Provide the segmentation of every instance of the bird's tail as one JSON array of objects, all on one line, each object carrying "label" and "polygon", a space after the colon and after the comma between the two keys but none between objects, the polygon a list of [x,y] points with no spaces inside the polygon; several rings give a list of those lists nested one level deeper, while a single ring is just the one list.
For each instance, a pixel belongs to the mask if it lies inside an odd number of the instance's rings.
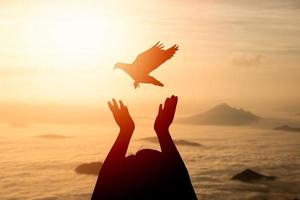
[{"label": "bird's tail", "polygon": [[165,85],[153,77],[152,76],[148,76],[147,78],[147,82],[158,86],[162,87]]}]

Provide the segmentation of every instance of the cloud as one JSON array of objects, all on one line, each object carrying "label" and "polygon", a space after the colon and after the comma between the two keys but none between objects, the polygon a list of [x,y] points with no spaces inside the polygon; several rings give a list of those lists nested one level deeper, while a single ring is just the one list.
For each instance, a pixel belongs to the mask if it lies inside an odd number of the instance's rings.
[{"label": "cloud", "polygon": [[0,123],[6,123],[13,127],[18,128],[24,128],[29,127],[29,125],[42,123],[47,124],[100,124],[104,122],[107,117],[105,113],[101,110],[95,107],[78,106],[74,105],[50,104],[33,104],[11,103],[0,103]]},{"label": "cloud", "polygon": [[10,66],[12,67],[6,66],[0,66],[0,77],[7,77],[24,76],[30,76],[35,75],[48,74],[54,72],[56,71],[50,68],[42,67],[22,67]]},{"label": "cloud", "polygon": [[263,58],[263,56],[259,54],[252,55],[248,54],[243,54],[241,55],[240,55],[234,58],[232,61],[233,64],[239,66],[244,66],[249,67],[256,66],[260,65]]},{"label": "cloud", "polygon": [[31,125],[28,123],[20,122],[16,121],[12,121],[14,122],[10,123],[10,126],[14,128],[27,128]]},{"label": "cloud", "polygon": [[68,74],[80,74],[88,72],[92,72],[95,73],[95,69],[94,68],[90,68],[78,67],[74,68],[54,67],[6,67],[0,66],[0,77],[6,77],[25,76],[34,76],[47,75],[45,76],[57,74],[59,75],[64,74],[70,75]]},{"label": "cloud", "polygon": [[1,67],[0,65],[0,76],[21,76],[31,74],[37,73],[35,72],[37,71],[32,68],[18,67]]}]

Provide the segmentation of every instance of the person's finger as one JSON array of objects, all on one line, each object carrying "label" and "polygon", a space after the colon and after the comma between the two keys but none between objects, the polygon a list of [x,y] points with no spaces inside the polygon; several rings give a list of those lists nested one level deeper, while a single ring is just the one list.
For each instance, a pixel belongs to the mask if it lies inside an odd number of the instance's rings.
[{"label": "person's finger", "polygon": [[173,106],[174,100],[175,99],[171,96],[168,101],[167,104],[167,105],[170,110]]},{"label": "person's finger", "polygon": [[112,99],[114,108],[117,109],[119,109],[119,107],[116,100],[114,99]]},{"label": "person's finger", "polygon": [[172,96],[170,99],[169,106],[170,111],[175,112],[177,104],[178,98],[173,95]]},{"label": "person's finger", "polygon": [[109,108],[111,111],[111,112],[115,111],[113,109],[113,106],[111,102],[110,101],[106,102],[108,103]]},{"label": "person's finger", "polygon": [[159,107],[159,113],[163,112],[162,111],[162,104],[160,104]]},{"label": "person's finger", "polygon": [[169,103],[169,98],[170,97],[166,98],[164,106],[164,110],[166,108]]},{"label": "person's finger", "polygon": [[108,104],[110,109],[114,116],[117,114],[117,108],[113,105],[112,101],[109,101]]},{"label": "person's finger", "polygon": [[129,111],[127,106],[124,106],[124,111],[129,114]]},{"label": "person's finger", "polygon": [[175,97],[174,95],[174,98],[173,107],[175,113],[178,101],[178,97],[177,96]]},{"label": "person's finger", "polygon": [[175,100],[175,108],[177,105],[178,101],[178,97],[176,96],[174,96]]},{"label": "person's finger", "polygon": [[176,108],[176,106],[178,101],[178,97],[173,95],[172,98],[173,98],[173,102]]},{"label": "person's finger", "polygon": [[123,110],[125,106],[124,105],[122,101],[120,100],[119,99],[120,109]]}]

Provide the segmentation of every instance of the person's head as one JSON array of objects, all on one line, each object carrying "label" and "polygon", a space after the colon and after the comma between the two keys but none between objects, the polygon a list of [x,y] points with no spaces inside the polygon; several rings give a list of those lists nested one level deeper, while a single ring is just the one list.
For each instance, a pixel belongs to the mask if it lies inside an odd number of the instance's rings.
[{"label": "person's head", "polygon": [[150,149],[145,149],[138,151],[135,155],[131,155],[127,157],[126,157],[125,161],[126,165],[128,168],[128,170],[133,169],[136,171],[134,173],[138,172],[143,173],[143,171],[146,173],[157,173],[157,171],[160,171],[163,165],[165,165],[164,157],[163,156],[162,152],[156,150]]},{"label": "person's head", "polygon": [[122,172],[120,175],[122,178],[121,186],[122,184],[122,193],[127,197],[123,199],[133,199],[131,200],[140,199],[176,199],[181,195],[182,191],[185,192],[186,187],[184,174],[180,171],[179,172],[174,159],[159,151],[150,149],[144,149],[139,151],[135,155],[131,155],[125,158],[124,163],[120,164],[119,166]]},{"label": "person's head", "polygon": [[153,161],[158,159],[162,157],[162,152],[152,149],[141,149],[143,150],[139,150],[135,155],[131,155],[125,158],[129,160],[142,161],[148,162],[152,160],[153,160]]}]

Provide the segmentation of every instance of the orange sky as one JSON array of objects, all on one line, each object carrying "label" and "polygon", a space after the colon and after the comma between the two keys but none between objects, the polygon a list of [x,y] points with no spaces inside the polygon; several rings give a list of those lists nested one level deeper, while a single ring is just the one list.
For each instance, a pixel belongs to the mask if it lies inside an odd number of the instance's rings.
[{"label": "orange sky", "polygon": [[[225,102],[239,106],[254,108],[258,107],[288,107],[299,108],[300,96],[299,90],[300,80],[300,22],[299,3],[290,0],[282,2],[278,0],[265,1],[240,1],[236,0],[218,1],[133,1],[109,1],[39,1],[29,0],[24,3],[10,0],[0,2],[0,80],[1,90],[0,101],[5,108],[6,103],[47,104],[72,104],[106,106],[105,102],[113,97],[124,99],[130,106],[135,103],[137,107],[142,107],[150,101],[149,108],[155,106],[165,97],[171,94],[180,95],[183,113],[192,113],[195,107],[200,110],[205,106]],[[143,85],[138,90],[134,90],[132,81],[124,72],[111,70],[117,61],[132,62],[137,54],[152,46],[157,41],[164,42],[167,47],[177,43],[180,49],[175,56],[152,74],[165,84],[165,88]]]}]

